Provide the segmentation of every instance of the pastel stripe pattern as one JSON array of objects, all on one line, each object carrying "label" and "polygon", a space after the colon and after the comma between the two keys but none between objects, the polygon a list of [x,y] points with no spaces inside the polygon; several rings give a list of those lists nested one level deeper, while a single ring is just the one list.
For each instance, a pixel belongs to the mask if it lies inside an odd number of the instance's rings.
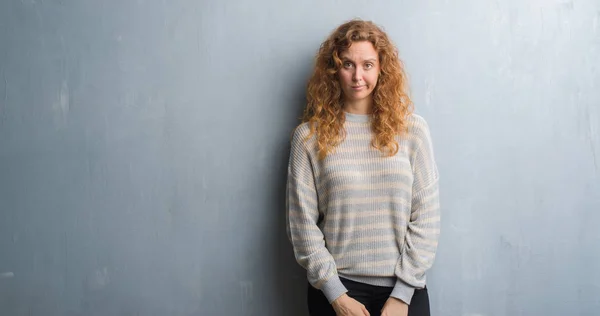
[{"label": "pastel stripe pattern", "polygon": [[409,304],[415,289],[425,287],[427,272],[433,264],[440,234],[439,178],[428,124],[420,115],[412,114],[408,119],[408,133],[396,137],[401,148],[395,156],[387,157],[371,145],[372,136],[370,116],[346,113],[346,137],[333,154],[319,161],[314,136],[306,140],[310,128],[306,123],[299,125],[292,137],[286,192],[286,204],[287,232],[297,261],[307,272],[308,281],[323,292],[330,302],[347,292],[339,277],[374,285],[395,287],[391,295]]}]

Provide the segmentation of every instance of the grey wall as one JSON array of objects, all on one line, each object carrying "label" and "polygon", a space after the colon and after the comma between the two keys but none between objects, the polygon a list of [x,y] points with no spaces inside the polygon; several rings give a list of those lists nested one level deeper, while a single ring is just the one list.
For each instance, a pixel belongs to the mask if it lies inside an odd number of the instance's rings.
[{"label": "grey wall", "polygon": [[289,137],[304,104],[304,89],[318,45],[336,25],[355,16],[373,20],[384,27],[396,43],[408,68],[416,110],[430,122],[442,178],[443,228],[438,258],[428,279],[434,315],[598,315],[600,303],[600,2],[596,0],[424,1],[191,1],[3,0],[0,4],[0,315],[305,315],[305,275],[295,262],[284,229],[284,187]]}]

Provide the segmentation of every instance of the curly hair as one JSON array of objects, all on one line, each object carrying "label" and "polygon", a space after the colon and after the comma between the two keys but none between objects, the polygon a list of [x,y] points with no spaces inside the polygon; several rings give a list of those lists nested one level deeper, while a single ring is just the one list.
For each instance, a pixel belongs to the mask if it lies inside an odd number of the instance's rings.
[{"label": "curly hair", "polygon": [[315,67],[307,86],[307,104],[302,118],[302,122],[308,122],[310,129],[309,137],[316,134],[319,158],[322,159],[334,151],[335,147],[345,139],[345,131],[343,127],[345,120],[343,108],[343,95],[337,75],[342,65],[340,54],[349,48],[354,42],[367,41],[371,43],[378,54],[380,65],[380,72],[378,80],[373,92],[372,123],[372,129],[375,135],[372,144],[376,149],[389,156],[395,155],[400,149],[395,137],[406,131],[406,120],[413,110],[413,104],[408,95],[408,86],[407,77],[402,63],[398,56],[398,51],[385,32],[372,22],[355,19],[341,24],[321,45],[315,59]]}]

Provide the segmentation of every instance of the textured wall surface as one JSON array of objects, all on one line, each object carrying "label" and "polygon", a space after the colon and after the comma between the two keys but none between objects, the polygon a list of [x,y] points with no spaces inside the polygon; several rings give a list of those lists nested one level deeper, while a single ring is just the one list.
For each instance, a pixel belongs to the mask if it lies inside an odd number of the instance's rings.
[{"label": "textured wall surface", "polygon": [[5,0],[0,2],[0,315],[258,315],[305,315],[305,274],[295,262],[284,229],[284,187],[290,136],[304,105],[304,89],[318,45],[336,25],[356,16],[373,20],[385,28],[399,48],[408,69],[416,110],[430,122],[441,177],[442,235],[437,260],[428,278],[434,315],[597,315],[600,307],[600,10],[598,0],[416,1],[311,1],[76,0]]}]

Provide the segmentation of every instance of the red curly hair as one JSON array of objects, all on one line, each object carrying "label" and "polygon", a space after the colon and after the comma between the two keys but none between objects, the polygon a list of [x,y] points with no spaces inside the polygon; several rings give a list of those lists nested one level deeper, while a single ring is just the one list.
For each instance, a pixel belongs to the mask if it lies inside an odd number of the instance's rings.
[{"label": "red curly hair", "polygon": [[385,32],[372,22],[355,19],[340,25],[321,45],[316,57],[314,70],[307,86],[307,102],[302,121],[310,124],[310,132],[309,137],[316,134],[319,156],[321,160],[334,151],[334,149],[345,137],[343,126],[345,119],[343,108],[343,95],[337,75],[342,65],[340,54],[349,48],[355,42],[366,41],[371,42],[378,54],[380,66],[380,72],[377,84],[372,93],[373,100],[372,115],[372,129],[375,135],[371,145],[389,156],[395,155],[400,147],[394,137],[406,131],[406,118],[413,112],[413,104],[408,95],[408,88],[407,77],[402,63],[398,56],[398,51]]}]

